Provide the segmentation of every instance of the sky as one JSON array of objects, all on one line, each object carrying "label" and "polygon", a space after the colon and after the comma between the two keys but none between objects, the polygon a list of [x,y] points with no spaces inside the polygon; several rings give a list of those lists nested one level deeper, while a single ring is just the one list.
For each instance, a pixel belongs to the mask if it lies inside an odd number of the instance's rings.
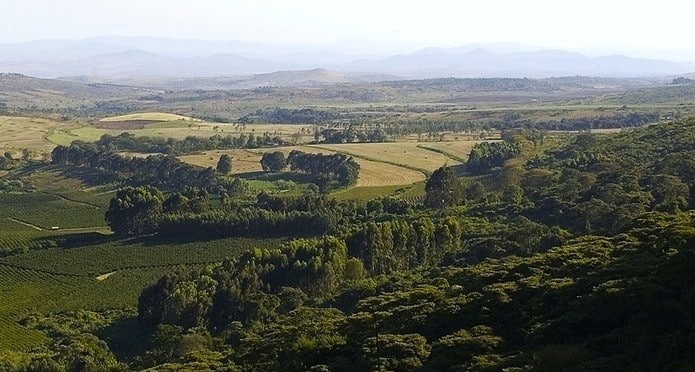
[{"label": "sky", "polygon": [[634,55],[695,61],[695,40],[692,25],[695,3],[687,0],[634,1],[588,0],[579,1],[545,0],[422,1],[362,0],[337,1],[323,0],[244,0],[1,0],[0,44],[45,39],[80,39],[99,36],[159,36],[187,39],[216,40],[233,40],[279,44],[323,44],[353,40],[380,45],[389,44],[415,48],[428,46],[452,47],[478,43],[511,42],[535,46],[590,51],[602,53],[615,51]]}]

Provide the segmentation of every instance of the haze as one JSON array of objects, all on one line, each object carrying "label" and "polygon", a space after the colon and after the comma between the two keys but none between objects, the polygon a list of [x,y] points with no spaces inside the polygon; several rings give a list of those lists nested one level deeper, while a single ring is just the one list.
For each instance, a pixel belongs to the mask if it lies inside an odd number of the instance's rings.
[{"label": "haze", "polygon": [[0,25],[0,43],[12,43],[43,39],[80,39],[106,35],[139,36],[158,36],[187,39],[220,40],[235,40],[276,44],[309,45],[353,41],[366,51],[387,49],[405,52],[424,47],[451,47],[477,43],[511,42],[543,47],[564,48],[599,54],[613,52],[635,56],[695,62],[695,45],[692,41],[691,18],[695,6],[684,1],[666,0],[657,2],[629,1],[511,1],[491,0],[483,2],[437,1],[416,2],[359,0],[335,2],[306,0],[294,1],[159,0],[147,1],[138,0],[98,1],[89,0],[47,1],[5,0],[2,7],[3,21]]}]

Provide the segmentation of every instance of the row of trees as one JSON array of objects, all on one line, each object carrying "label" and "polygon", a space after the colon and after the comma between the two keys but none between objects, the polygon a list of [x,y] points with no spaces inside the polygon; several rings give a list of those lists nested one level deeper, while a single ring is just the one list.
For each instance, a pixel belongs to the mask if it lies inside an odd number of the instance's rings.
[{"label": "row of trees", "polygon": [[350,126],[346,129],[341,129],[327,128],[319,132],[320,135],[317,140],[324,143],[345,143],[362,142],[360,143],[369,142],[385,142],[388,138],[385,131],[381,129],[360,130],[353,127],[354,126]]},{"label": "row of trees", "polygon": [[235,259],[229,259],[218,265],[210,266],[201,270],[171,273],[163,277],[155,284],[143,290],[138,302],[139,319],[145,324],[154,325],[162,323],[184,326],[188,328],[198,326],[220,331],[227,329],[235,322],[249,324],[254,321],[270,320],[279,311],[289,312],[306,301],[306,294],[315,297],[326,297],[333,293],[344,278],[360,274],[359,268],[349,261],[345,243],[331,236],[318,239],[298,239],[287,243],[275,250],[251,250]]},{"label": "row of trees", "polygon": [[173,156],[157,155],[151,155],[145,158],[135,157],[128,158],[90,143],[75,141],[69,146],[58,146],[51,152],[52,164],[84,166],[115,173],[126,179],[132,184],[145,184],[157,186],[172,190],[179,190],[186,187],[195,187],[212,190],[216,184],[216,171],[212,168],[202,168],[185,163]]},{"label": "row of trees", "polygon": [[208,138],[193,136],[188,136],[181,140],[170,138],[166,139],[158,137],[139,136],[126,132],[114,136],[105,134],[96,142],[97,146],[103,149],[114,151],[130,151],[148,153],[158,153],[172,155],[178,155],[202,151],[247,148],[274,147],[288,144],[280,137],[266,133],[261,136],[257,136],[252,133],[247,135],[242,133],[238,136],[226,135],[228,136],[215,135]]},{"label": "row of trees", "polygon": [[328,207],[324,197],[319,194],[306,195],[296,199],[292,206],[297,208],[278,207],[277,201],[272,204],[268,201],[274,199],[264,193],[259,194],[257,206],[235,206],[229,194],[224,193],[219,207],[212,208],[207,190],[189,187],[182,193],[173,193],[165,198],[162,192],[152,185],[122,188],[111,201],[105,217],[109,226],[116,235],[125,236],[135,236],[154,233],[164,236],[179,238],[187,238],[203,236],[214,237],[249,236],[255,237],[276,236],[298,236],[319,235],[335,228],[338,220],[334,215],[339,212]]}]

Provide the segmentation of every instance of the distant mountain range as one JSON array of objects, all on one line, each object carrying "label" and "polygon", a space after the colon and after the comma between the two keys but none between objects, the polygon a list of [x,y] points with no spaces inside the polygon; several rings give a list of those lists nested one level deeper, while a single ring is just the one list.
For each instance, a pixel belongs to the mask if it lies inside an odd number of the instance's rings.
[{"label": "distant mountain range", "polygon": [[[131,79],[162,78],[177,78],[234,77],[233,81],[244,81],[246,85],[263,85],[264,76],[249,76],[280,71],[309,70],[314,72],[308,78],[306,72],[284,73],[282,79],[312,81],[317,84],[344,82],[443,77],[540,77],[581,75],[603,77],[647,77],[679,75],[695,71],[695,65],[662,60],[644,59],[615,55],[592,57],[580,53],[561,50],[546,50],[511,44],[474,45],[457,48],[427,48],[412,53],[395,55],[356,51],[357,49],[339,45],[329,46],[299,47],[247,43],[234,41],[204,41],[157,38],[104,37],[84,40],[51,40],[12,44],[0,44],[0,72],[11,72],[46,78],[67,78],[87,81],[116,82]],[[267,76],[272,82],[277,83],[277,77]]]}]

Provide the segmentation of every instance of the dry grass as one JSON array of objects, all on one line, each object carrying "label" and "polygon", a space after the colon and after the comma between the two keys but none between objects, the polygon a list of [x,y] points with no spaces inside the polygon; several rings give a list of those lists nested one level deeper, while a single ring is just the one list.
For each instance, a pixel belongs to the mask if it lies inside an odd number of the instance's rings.
[{"label": "dry grass", "polygon": [[253,172],[257,172],[262,170],[260,163],[262,152],[254,152],[242,149],[235,149],[231,150],[220,150],[210,151],[200,154],[180,156],[179,158],[184,162],[204,167],[215,167],[219,159],[222,154],[228,154],[232,159],[232,174],[240,174]]},{"label": "dry grass", "polygon": [[40,118],[0,116],[0,148],[3,151],[10,151],[15,156],[19,156],[22,149],[26,148],[32,151],[35,158],[43,154],[48,154],[56,146],[46,138],[59,128],[69,126],[61,122]]},{"label": "dry grass", "polygon": [[116,122],[139,121],[175,121],[179,120],[192,121],[200,121],[200,120],[185,116],[167,113],[157,112],[150,112],[146,113],[137,113],[117,116],[104,118],[99,121],[102,122]]},{"label": "dry grass", "polygon": [[[127,129],[121,126],[123,122],[113,122],[117,127],[93,126],[84,126],[66,131],[65,135],[72,140],[96,141],[105,134],[116,136],[124,132],[130,133],[136,136],[144,136],[166,138],[183,139],[188,136],[192,136],[208,138],[214,135],[238,137],[242,134],[247,135],[262,136],[267,132],[271,137],[278,136],[289,142],[294,142],[293,134],[300,132],[302,127],[307,128],[312,126],[262,124],[242,126],[236,124],[212,123],[199,121],[195,122],[177,120],[177,121],[153,123]],[[305,130],[305,134],[298,139],[299,142],[306,142],[313,139],[313,132]]]},{"label": "dry grass", "polygon": [[[438,142],[424,142],[419,144],[420,147],[425,148],[429,148],[437,150],[449,155],[454,158],[467,159],[469,155],[471,150],[476,143],[483,142],[481,141],[462,140],[464,141]],[[455,165],[454,163],[449,165]]]},{"label": "dry grass", "polygon": [[[240,149],[211,151],[195,155],[187,155],[179,157],[182,161],[205,167],[210,166],[214,167],[222,154],[229,154],[232,158],[232,174],[238,174],[261,171],[260,160],[264,152],[281,151],[287,155],[292,149],[315,154],[322,153],[327,155],[336,152],[309,146],[292,146],[267,149],[260,149],[246,150]],[[390,186],[407,185],[421,181],[425,179],[425,175],[420,172],[390,164],[362,159],[355,157],[355,159],[360,166],[360,173],[356,187]]]},{"label": "dry grass", "polygon": [[355,186],[360,187],[394,186],[407,185],[425,180],[425,174],[417,171],[389,164],[357,158],[354,158],[360,166],[360,172],[358,180]]},{"label": "dry grass", "polygon": [[440,153],[417,147],[419,143],[413,142],[396,142],[394,143],[354,144],[332,144],[312,146],[313,147],[339,152],[375,161],[415,168],[422,170],[426,172],[431,172],[446,164],[451,165],[457,165],[461,163]]}]

